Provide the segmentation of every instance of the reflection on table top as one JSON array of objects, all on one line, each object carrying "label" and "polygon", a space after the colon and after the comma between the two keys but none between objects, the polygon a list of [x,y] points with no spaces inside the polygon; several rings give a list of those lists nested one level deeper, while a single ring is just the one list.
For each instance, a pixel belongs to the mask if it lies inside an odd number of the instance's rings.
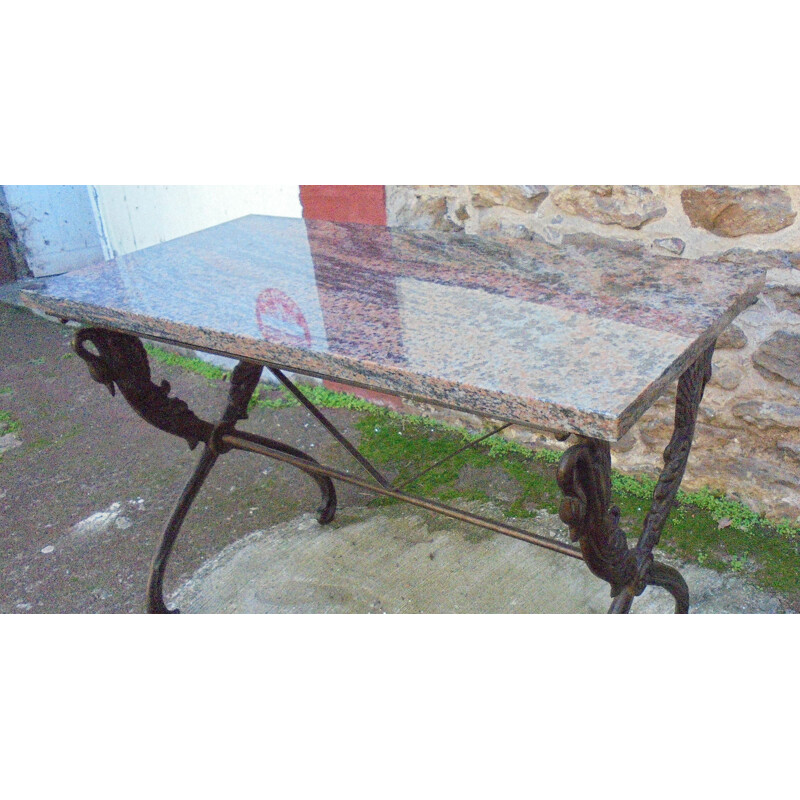
[{"label": "reflection on table top", "polygon": [[619,438],[687,365],[754,299],[764,282],[763,270],[731,263],[626,254],[602,249],[554,248],[540,241],[496,240],[461,234],[427,233],[379,227],[260,216],[249,216],[117,258],[107,263],[48,279],[43,290],[25,293],[26,304],[57,316],[228,355],[466,410],[483,415],[613,440]]}]

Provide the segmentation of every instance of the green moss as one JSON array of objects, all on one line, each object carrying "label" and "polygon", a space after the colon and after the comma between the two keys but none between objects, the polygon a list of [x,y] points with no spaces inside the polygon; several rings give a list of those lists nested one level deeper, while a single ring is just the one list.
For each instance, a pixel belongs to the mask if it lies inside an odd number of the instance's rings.
[{"label": "green moss", "polygon": [[[298,387],[303,395],[307,397],[315,406],[322,408],[343,408],[351,410],[372,412],[376,409],[374,405],[363,399],[344,393],[332,391],[322,386],[305,384]],[[283,386],[270,389],[261,384],[256,390],[249,404],[249,408],[261,407],[271,409],[294,407],[300,406],[300,402],[287,390]]]},{"label": "green moss", "polygon": [[552,450],[545,448],[541,448],[533,452],[533,457],[538,461],[547,464],[556,465],[560,462],[563,452]]},{"label": "green moss", "polygon": [[[695,561],[708,568],[720,571],[748,572],[762,587],[781,592],[800,592],[800,539],[794,526],[776,526],[737,502],[706,490],[679,494],[679,503],[667,520],[659,546],[665,551],[687,561]],[[621,510],[623,528],[638,538],[650,503],[651,495],[647,491],[656,483],[651,479],[637,479],[614,475],[615,499]],[[721,520],[731,520],[730,524],[720,525]]]},{"label": "green moss", "polygon": [[380,508],[392,506],[400,502],[399,500],[391,497],[378,495],[367,501],[367,506],[371,508]]},{"label": "green moss", "polygon": [[469,489],[445,488],[437,492],[438,499],[444,502],[447,502],[459,500],[467,502],[489,503],[491,499],[487,493],[478,489]]},{"label": "green moss", "polygon": [[0,387],[0,395],[8,395],[13,394],[13,388],[9,386],[4,386],[6,387]]},{"label": "green moss", "polygon": [[4,435],[17,432],[21,429],[21,424],[7,411],[0,410],[0,435]]},{"label": "green moss", "polygon": [[763,526],[766,522],[763,517],[742,504],[726,497],[721,493],[716,493],[706,489],[690,493],[679,493],[679,500],[707,511],[715,521],[719,522],[723,519],[730,519],[732,526],[744,532],[752,532]]},{"label": "green moss", "polygon": [[521,495],[513,501],[506,512],[506,516],[519,517],[530,517],[535,515],[535,511],[531,511],[530,508],[543,509],[551,513],[557,513],[561,495],[552,469],[546,470],[523,460],[505,460],[501,467],[512,477],[516,480],[521,488]]},{"label": "green moss", "polygon": [[189,357],[165,350],[148,342],[143,342],[145,350],[154,361],[165,365],[178,367],[202,376],[210,380],[224,380],[228,374],[224,369],[195,357]]},{"label": "green moss", "polygon": [[270,409],[277,409],[290,407],[299,405],[299,403],[292,397],[278,390],[273,391],[267,390],[260,384],[255,390],[248,405],[249,410],[258,407]]},{"label": "green moss", "polygon": [[342,408],[359,411],[374,412],[376,407],[368,401],[346,393],[332,391],[320,385],[303,385],[299,387],[302,393],[314,404],[320,407],[331,408]]},{"label": "green moss", "polygon": [[[367,458],[378,464],[390,464],[398,473],[394,483],[403,483],[436,462],[446,457],[463,445],[463,440],[451,432],[431,425],[428,421],[377,411],[373,408],[355,424],[360,433],[360,449]],[[492,458],[486,449],[464,451],[419,477],[407,486],[406,490],[426,496],[439,496],[443,489],[452,489],[463,468],[468,465],[478,468],[487,467],[492,463]]]}]

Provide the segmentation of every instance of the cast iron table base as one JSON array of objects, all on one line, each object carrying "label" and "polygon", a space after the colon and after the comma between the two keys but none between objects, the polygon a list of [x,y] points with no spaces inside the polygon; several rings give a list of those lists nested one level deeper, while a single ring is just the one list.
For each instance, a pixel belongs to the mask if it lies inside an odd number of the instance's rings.
[{"label": "cast iron table base", "polygon": [[[153,384],[147,354],[140,340],[133,335],[102,328],[82,328],[74,337],[74,351],[87,363],[92,379],[106,385],[113,396],[117,387],[131,407],[147,422],[168,433],[184,438],[192,449],[202,442],[203,452],[172,513],[152,563],[148,584],[146,605],[148,613],[177,613],[177,609],[168,609],[163,599],[163,579],[168,559],[188,511],[219,456],[233,449],[254,452],[296,467],[316,481],[323,497],[316,516],[321,525],[332,521],[336,510],[334,479],[450,517],[585,561],[592,573],[610,584],[612,600],[609,613],[628,613],[634,599],[649,586],[663,587],[674,597],[676,614],[689,612],[689,592],[685,581],[677,570],[654,560],[653,554],[683,478],[692,443],[699,405],[710,374],[714,342],[679,377],[674,432],[664,454],[664,465],[638,542],[632,549],[619,525],[620,509],[612,505],[610,447],[608,441],[582,436],[562,455],[556,479],[564,495],[559,516],[569,527],[574,546],[401,491],[419,475],[394,488],[380,473],[297,388],[277,366],[267,366],[279,380],[356,459],[372,478],[372,482],[320,464],[302,451],[272,439],[237,430],[236,424],[247,417],[246,409],[265,367],[242,359],[232,371],[227,406],[217,425],[198,418],[181,399],[169,396],[170,383]],[[97,354],[86,348],[87,341],[94,345]]]}]

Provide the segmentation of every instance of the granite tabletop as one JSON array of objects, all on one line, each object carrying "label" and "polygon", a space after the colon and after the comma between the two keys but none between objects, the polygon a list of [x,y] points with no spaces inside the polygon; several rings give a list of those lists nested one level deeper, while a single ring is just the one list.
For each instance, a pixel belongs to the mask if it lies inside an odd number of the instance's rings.
[{"label": "granite tabletop", "polygon": [[764,270],[731,263],[626,254],[604,249],[553,248],[541,241],[489,239],[458,233],[419,232],[373,226],[260,216],[249,216],[122,256],[106,263],[47,279],[43,289],[22,293],[25,304],[58,317],[231,356],[515,422],[614,441],[621,437],[667,387],[757,295],[764,283]]}]

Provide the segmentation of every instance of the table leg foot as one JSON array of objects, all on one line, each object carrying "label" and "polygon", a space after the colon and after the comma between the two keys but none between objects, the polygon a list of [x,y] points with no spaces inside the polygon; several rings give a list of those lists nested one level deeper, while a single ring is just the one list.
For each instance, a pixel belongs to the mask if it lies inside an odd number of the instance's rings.
[{"label": "table leg foot", "polygon": [[647,586],[658,586],[667,590],[673,597],[675,601],[675,613],[682,614],[688,613],[690,602],[689,589],[684,579],[678,570],[658,562],[654,562],[649,566],[642,581],[628,586],[615,596],[609,609],[608,614],[624,614],[628,613],[637,594],[641,594]]},{"label": "table leg foot", "polygon": [[[305,473],[316,481],[322,496],[321,502],[316,511],[317,520],[321,526],[330,523],[334,518],[337,507],[337,497],[334,485],[331,478],[309,471]],[[260,440],[272,449],[303,459],[311,464],[318,465],[316,460],[302,451],[277,441],[251,435],[244,434],[247,438]],[[244,432],[238,431],[238,435],[242,436]]]},{"label": "table leg foot", "polygon": [[685,580],[678,570],[655,561],[651,566],[646,579],[648,585],[659,586],[670,592],[675,600],[675,613],[682,614],[688,614],[690,602],[689,590]]}]

